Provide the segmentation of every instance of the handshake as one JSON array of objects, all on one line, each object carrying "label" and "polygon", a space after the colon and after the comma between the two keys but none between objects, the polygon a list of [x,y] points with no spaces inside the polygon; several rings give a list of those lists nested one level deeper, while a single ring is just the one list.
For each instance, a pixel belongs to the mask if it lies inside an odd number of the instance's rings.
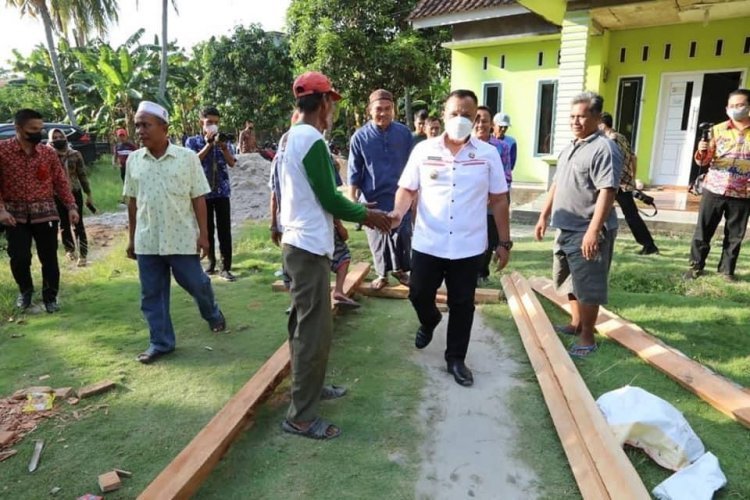
[{"label": "handshake", "polygon": [[389,233],[393,228],[398,227],[401,222],[402,216],[394,211],[388,212],[372,208],[376,203],[366,203],[364,204],[367,208],[367,214],[365,219],[362,223],[369,228],[376,229],[384,233]]}]

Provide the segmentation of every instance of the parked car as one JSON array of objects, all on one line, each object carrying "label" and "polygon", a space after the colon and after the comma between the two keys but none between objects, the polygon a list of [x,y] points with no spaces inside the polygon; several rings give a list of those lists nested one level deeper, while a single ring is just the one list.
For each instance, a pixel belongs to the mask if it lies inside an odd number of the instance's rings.
[{"label": "parked car", "polygon": [[[87,165],[92,164],[100,155],[92,138],[87,132],[80,128],[68,124],[50,123],[45,123],[43,127],[43,143],[47,142],[48,133],[50,129],[57,128],[64,132],[71,146],[82,154],[84,160]],[[14,137],[16,133],[14,124],[0,124],[0,140],[5,140]]]}]

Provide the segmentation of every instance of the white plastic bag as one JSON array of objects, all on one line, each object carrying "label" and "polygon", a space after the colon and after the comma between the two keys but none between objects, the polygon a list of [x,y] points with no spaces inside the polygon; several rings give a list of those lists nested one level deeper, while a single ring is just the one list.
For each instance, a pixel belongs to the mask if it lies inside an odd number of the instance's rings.
[{"label": "white plastic bag", "polygon": [[682,414],[668,402],[638,387],[626,386],[604,394],[597,400],[597,404],[604,415],[607,422],[621,444],[625,443],[644,450],[653,460],[663,467],[676,471],[685,468],[705,454],[705,448],[699,437],[694,432]]},{"label": "white plastic bag", "polygon": [[675,473],[655,488],[652,493],[658,500],[711,500],[715,492],[727,484],[727,480],[720,468],[718,460],[712,453],[707,452],[690,466]]}]

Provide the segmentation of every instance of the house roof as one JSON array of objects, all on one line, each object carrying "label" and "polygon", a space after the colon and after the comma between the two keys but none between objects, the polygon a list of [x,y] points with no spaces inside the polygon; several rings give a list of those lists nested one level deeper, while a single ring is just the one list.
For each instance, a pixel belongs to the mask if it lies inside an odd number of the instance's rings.
[{"label": "house roof", "polygon": [[409,20],[413,20],[442,15],[463,12],[467,12],[480,9],[491,8],[517,4],[516,0],[420,0],[414,8],[409,17]]}]

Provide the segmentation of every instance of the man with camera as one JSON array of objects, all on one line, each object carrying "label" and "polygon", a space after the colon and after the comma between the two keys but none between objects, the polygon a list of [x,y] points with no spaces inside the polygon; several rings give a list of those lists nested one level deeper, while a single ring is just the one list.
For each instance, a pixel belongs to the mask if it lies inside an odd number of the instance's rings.
[{"label": "man with camera", "polygon": [[218,276],[227,281],[236,281],[235,276],[231,273],[232,257],[231,215],[230,201],[231,189],[228,171],[228,167],[234,167],[236,160],[234,154],[234,148],[231,142],[232,136],[219,131],[220,113],[215,107],[206,107],[201,112],[201,123],[203,135],[197,135],[188,139],[186,143],[186,147],[196,152],[200,158],[204,172],[211,188],[211,192],[206,197],[209,243],[208,259],[210,263],[205,273],[212,275],[216,273],[215,237],[214,232],[218,233],[219,246],[222,262],[221,270]]},{"label": "man with camera", "polygon": [[644,247],[637,253],[641,255],[659,254],[659,251],[646,225],[640,215],[634,201],[634,196],[645,203],[653,203],[653,199],[637,190],[635,186],[636,172],[636,158],[626,137],[613,129],[613,119],[610,113],[604,112],[601,116],[600,130],[617,145],[623,157],[623,169],[619,187],[616,198],[635,240]]},{"label": "man with camera", "polygon": [[684,275],[684,279],[694,279],[702,275],[710,248],[710,242],[721,220],[725,220],[722,253],[717,269],[727,281],[735,281],[735,271],[741,245],[745,234],[750,213],[750,89],[738,89],[729,94],[726,112],[729,119],[712,127],[709,140],[702,139],[695,154],[695,162],[702,167],[708,167],[703,184],[703,190],[695,232],[691,246],[690,269]]}]

